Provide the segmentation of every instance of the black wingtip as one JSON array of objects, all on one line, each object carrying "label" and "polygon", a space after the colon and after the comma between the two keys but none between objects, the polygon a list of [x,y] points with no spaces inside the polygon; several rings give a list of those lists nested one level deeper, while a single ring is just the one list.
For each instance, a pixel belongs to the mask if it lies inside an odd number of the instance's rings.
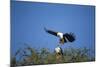
[{"label": "black wingtip", "polygon": [[69,33],[69,41],[71,42],[75,41],[76,37],[74,34],[75,33]]},{"label": "black wingtip", "polygon": [[76,39],[76,35],[75,37],[74,33],[70,32],[72,33],[66,33],[65,36],[65,38],[66,36],[69,42],[74,42]]}]

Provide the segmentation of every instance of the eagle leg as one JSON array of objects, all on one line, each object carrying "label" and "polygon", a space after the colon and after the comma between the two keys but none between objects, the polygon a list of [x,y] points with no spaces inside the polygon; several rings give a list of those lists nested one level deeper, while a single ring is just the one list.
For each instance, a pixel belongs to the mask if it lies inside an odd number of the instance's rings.
[{"label": "eagle leg", "polygon": [[59,40],[61,41],[59,42],[60,44],[64,44],[64,39],[63,38]]}]

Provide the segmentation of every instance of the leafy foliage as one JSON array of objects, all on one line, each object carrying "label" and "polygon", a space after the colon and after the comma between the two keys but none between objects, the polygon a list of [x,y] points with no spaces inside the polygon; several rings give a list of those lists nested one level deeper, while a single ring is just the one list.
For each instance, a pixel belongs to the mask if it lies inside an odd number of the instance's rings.
[{"label": "leafy foliage", "polygon": [[[14,56],[11,56],[11,67],[18,66],[22,66],[33,65],[48,64],[64,63],[79,62],[94,61],[95,59],[95,58],[93,55],[92,58],[89,54],[90,50],[86,48],[68,48],[67,50],[67,48],[63,50],[63,55],[58,55],[54,52],[50,52],[49,49],[45,48],[43,48],[39,51],[29,46],[27,46],[27,47],[23,49],[17,50]],[[19,55],[19,60],[17,60],[17,59]]]}]

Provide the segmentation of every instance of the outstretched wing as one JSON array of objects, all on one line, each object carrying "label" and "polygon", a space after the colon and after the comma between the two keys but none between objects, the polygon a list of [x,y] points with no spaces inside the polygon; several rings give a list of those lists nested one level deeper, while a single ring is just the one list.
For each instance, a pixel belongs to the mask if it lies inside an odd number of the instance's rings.
[{"label": "outstretched wing", "polygon": [[46,32],[55,36],[57,36],[57,32],[50,30],[46,30],[48,29],[44,28]]},{"label": "outstretched wing", "polygon": [[66,33],[65,32],[64,37],[66,40],[67,41],[71,42],[75,41],[75,37],[76,38],[74,34],[72,33]]}]

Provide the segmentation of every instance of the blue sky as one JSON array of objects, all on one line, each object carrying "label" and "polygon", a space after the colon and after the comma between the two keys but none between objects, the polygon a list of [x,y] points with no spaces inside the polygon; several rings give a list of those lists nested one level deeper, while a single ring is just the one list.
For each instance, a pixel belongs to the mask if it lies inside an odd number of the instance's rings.
[{"label": "blue sky", "polygon": [[94,6],[86,6],[80,5],[62,4],[55,4],[36,2],[26,2],[16,1],[12,1],[11,4],[11,52],[14,53],[20,48],[24,47],[25,45],[22,44],[26,43],[33,47],[37,49],[45,48],[49,48],[51,52],[52,51],[53,51],[55,47],[57,47],[59,40],[60,39],[56,37],[49,34],[44,31],[44,27],[47,27],[45,28],[49,29],[56,31],[59,31],[65,33],[73,32],[76,36],[76,40],[72,43],[66,43],[62,46],[60,47],[65,48],[73,47],[77,48],[86,47],[94,50],[95,40],[94,36],[95,26],[95,10]]}]

